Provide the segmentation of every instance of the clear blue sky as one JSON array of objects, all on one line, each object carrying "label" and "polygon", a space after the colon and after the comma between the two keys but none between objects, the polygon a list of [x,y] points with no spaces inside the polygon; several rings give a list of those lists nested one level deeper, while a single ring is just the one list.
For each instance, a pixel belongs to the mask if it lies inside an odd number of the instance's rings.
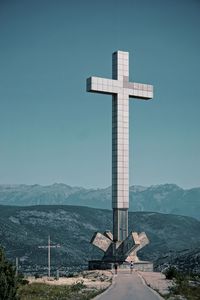
[{"label": "clear blue sky", "polygon": [[175,183],[185,188],[200,186],[200,12],[200,0],[83,0],[0,0],[0,183],[50,184],[56,182],[87,187],[106,187],[111,185],[111,96],[86,93],[84,80],[91,75],[111,77],[111,52],[118,50],[130,51],[130,79],[139,82],[154,84],[155,96],[152,101],[145,102],[137,100],[130,100],[130,184],[150,185],[164,183]]}]

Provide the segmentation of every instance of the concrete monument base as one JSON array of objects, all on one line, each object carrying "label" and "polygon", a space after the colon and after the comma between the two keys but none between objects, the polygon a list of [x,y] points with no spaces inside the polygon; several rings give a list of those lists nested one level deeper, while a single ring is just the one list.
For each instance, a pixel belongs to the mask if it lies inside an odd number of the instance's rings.
[{"label": "concrete monument base", "polygon": [[[114,269],[114,262],[105,262],[101,260],[91,260],[93,261],[89,261],[88,269],[91,270],[109,270]],[[148,261],[141,261],[134,263],[134,270],[136,270],[146,272],[153,272],[153,263]],[[118,262],[118,265],[119,269],[130,269],[130,264],[126,262]]]},{"label": "concrete monument base", "polygon": [[153,263],[146,261],[140,261],[137,255],[138,251],[149,243],[149,241],[145,233],[143,232],[139,234],[136,232],[131,232],[125,240],[121,241],[113,241],[113,234],[109,231],[102,233],[98,232],[94,233],[93,238],[92,236],[91,243],[96,247],[104,252],[104,255],[101,260],[95,260],[89,261],[89,266],[88,266],[90,270],[99,269],[112,269],[114,264],[117,263],[119,267],[123,269],[130,268],[130,262],[132,261],[134,264],[134,269],[142,271],[153,271]]}]

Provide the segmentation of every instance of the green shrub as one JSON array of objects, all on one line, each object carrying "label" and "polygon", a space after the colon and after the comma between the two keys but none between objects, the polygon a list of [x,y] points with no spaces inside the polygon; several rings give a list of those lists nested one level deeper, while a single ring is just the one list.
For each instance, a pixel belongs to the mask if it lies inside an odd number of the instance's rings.
[{"label": "green shrub", "polygon": [[72,273],[70,273],[66,276],[69,278],[78,277],[78,273],[76,272]]},{"label": "green shrub", "polygon": [[15,276],[15,271],[12,265],[6,260],[3,250],[0,247],[0,299],[3,300],[13,300],[17,299],[16,292],[17,294],[17,283],[18,285],[17,279]]},{"label": "green shrub", "polygon": [[[175,283],[170,289],[170,294],[167,296],[168,298],[173,297],[173,299],[180,299],[181,296],[182,297],[185,299],[190,300],[198,300],[200,299],[199,294],[200,296],[200,281],[199,276],[193,275],[187,275],[183,273],[179,272],[176,271],[173,275],[174,283]],[[168,274],[171,274],[171,270],[170,273]],[[178,297],[180,297],[179,298],[175,298]]]},{"label": "green shrub", "polygon": [[30,282],[26,279],[25,279],[23,274],[21,273],[19,273],[17,277],[18,286],[19,285],[25,285],[29,283]]},{"label": "green shrub", "polygon": [[166,279],[167,279],[171,280],[176,278],[178,277],[178,273],[176,268],[172,266],[169,267],[169,268],[164,271],[164,273],[166,277]]},{"label": "green shrub", "polygon": [[41,278],[42,276],[40,274],[36,273],[34,275],[35,279]]},{"label": "green shrub", "polygon": [[70,273],[66,276],[69,278],[71,278],[75,277],[74,274],[75,273]]},{"label": "green shrub", "polygon": [[78,292],[82,290],[82,289],[86,287],[83,283],[83,281],[78,281],[80,282],[77,282],[71,285],[71,291],[74,292]]}]

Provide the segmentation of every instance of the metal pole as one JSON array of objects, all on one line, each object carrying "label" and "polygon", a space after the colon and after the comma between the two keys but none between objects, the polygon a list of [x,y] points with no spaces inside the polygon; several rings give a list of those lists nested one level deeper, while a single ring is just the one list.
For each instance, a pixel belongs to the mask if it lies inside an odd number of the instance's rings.
[{"label": "metal pole", "polygon": [[50,236],[48,236],[48,276],[50,279],[50,247],[51,249],[50,244]]},{"label": "metal pole", "polygon": [[57,269],[57,278],[55,279],[59,280],[59,269]]},{"label": "metal pole", "polygon": [[16,268],[15,275],[18,276],[18,257],[16,257]]}]

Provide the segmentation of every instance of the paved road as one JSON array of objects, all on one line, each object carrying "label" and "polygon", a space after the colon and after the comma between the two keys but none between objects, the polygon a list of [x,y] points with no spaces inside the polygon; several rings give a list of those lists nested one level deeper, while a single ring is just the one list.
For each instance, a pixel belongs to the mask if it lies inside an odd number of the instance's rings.
[{"label": "paved road", "polygon": [[143,283],[142,279],[136,274],[138,273],[134,271],[132,275],[128,270],[126,271],[122,270],[124,271],[119,271],[117,275],[114,278],[114,282],[111,287],[110,289],[101,295],[94,299],[103,300],[157,300],[164,299],[155,293]]}]

